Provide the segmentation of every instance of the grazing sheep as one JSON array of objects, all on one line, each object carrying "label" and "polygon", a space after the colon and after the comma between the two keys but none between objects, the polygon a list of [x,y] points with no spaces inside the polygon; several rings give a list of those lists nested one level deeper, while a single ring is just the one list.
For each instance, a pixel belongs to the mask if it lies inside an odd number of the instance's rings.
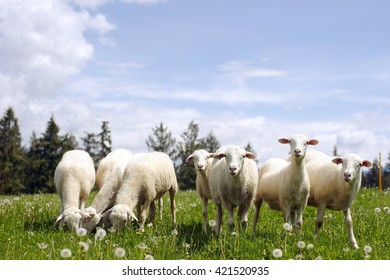
[{"label": "grazing sheep", "polygon": [[132,156],[132,152],[129,151],[125,149],[116,149],[104,157],[99,163],[96,173],[96,181],[95,183],[99,191],[101,189],[104,183],[108,177],[114,164],[120,161],[125,160]]},{"label": "grazing sheep", "polygon": [[295,134],[290,139],[282,138],[278,140],[281,144],[290,144],[290,161],[282,159],[275,158],[267,160],[259,169],[259,173],[257,191],[254,202],[255,208],[255,214],[253,224],[253,232],[255,232],[261,206],[264,200],[268,204],[271,209],[282,210],[284,215],[284,222],[294,225],[300,228],[302,224],[302,213],[306,205],[309,196],[310,184],[309,178],[305,166],[305,159],[306,150],[308,145],[316,145],[320,142],[314,138],[309,140],[306,136],[299,134]]},{"label": "grazing sheep", "polygon": [[126,167],[121,187],[118,192],[114,206],[103,214],[102,217],[109,217],[114,229],[117,231],[123,229],[127,222],[137,218],[132,211],[136,207],[142,207],[139,216],[140,231],[144,231],[144,225],[148,211],[153,201],[162,197],[165,193],[169,191],[171,204],[171,211],[173,219],[173,223],[176,224],[176,210],[174,197],[178,189],[177,179],[172,161],[167,154],[160,152],[151,152],[153,153],[138,154],[130,159]]},{"label": "grazing sheep", "polygon": [[212,164],[214,153],[210,153],[203,149],[201,149],[193,152],[186,160],[186,162],[193,161],[194,166],[197,173],[196,182],[196,189],[199,196],[202,202],[203,209],[202,213],[203,217],[202,226],[203,233],[207,233],[208,208],[208,201],[211,197],[208,180]]},{"label": "grazing sheep", "polygon": [[230,230],[233,231],[235,223],[233,209],[238,206],[238,215],[242,226],[245,230],[247,226],[247,213],[252,203],[256,189],[258,174],[255,161],[253,160],[256,156],[240,147],[234,145],[230,145],[219,148],[213,157],[220,160],[214,163],[209,176],[209,182],[211,197],[216,206],[217,211],[216,222],[216,230],[217,234],[221,234],[222,218],[222,206],[228,210],[228,222]]},{"label": "grazing sheep", "polygon": [[73,150],[65,153],[55,169],[54,180],[56,188],[62,203],[62,212],[55,222],[55,225],[59,224],[61,229],[65,224],[71,230],[76,231],[80,224],[86,200],[95,183],[95,171],[92,158],[90,156],[87,152],[80,150]]},{"label": "grazing sheep", "polygon": [[114,206],[116,196],[122,183],[122,180],[126,166],[131,156],[124,160],[115,163],[112,167],[110,172],[99,191],[92,202],[90,206],[84,210],[85,214],[82,220],[82,227],[88,230],[88,231],[92,231],[98,224],[100,222],[102,213],[108,209]]},{"label": "grazing sheep", "polygon": [[362,166],[371,167],[371,162],[367,160],[362,160],[357,154],[348,154],[342,157],[338,157],[332,158],[318,151],[312,150],[307,154],[306,164],[311,186],[310,195],[308,202],[309,206],[318,207],[316,223],[316,234],[318,233],[323,223],[325,210],[326,208],[338,211],[343,211],[345,224],[348,231],[350,245],[354,248],[359,248],[354,236],[352,220],[350,209],[359,190],[361,185],[362,170],[361,169]]}]

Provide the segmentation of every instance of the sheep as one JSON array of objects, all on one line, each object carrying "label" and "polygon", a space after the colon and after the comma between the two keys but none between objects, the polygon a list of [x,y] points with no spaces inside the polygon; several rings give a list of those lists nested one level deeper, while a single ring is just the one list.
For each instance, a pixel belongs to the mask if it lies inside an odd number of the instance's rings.
[{"label": "sheep", "polygon": [[55,169],[54,178],[55,185],[62,204],[62,212],[55,222],[55,226],[58,224],[62,229],[65,224],[71,230],[76,231],[79,227],[86,201],[95,183],[95,170],[92,158],[90,156],[87,152],[80,150],[72,150],[65,153]]},{"label": "sheep", "polygon": [[121,160],[115,163],[112,167],[110,172],[96,196],[89,207],[85,209],[84,217],[82,219],[82,227],[88,230],[88,231],[92,231],[96,226],[100,222],[102,213],[108,209],[114,206],[115,199],[121,185],[124,172],[127,164],[131,156],[125,160]]},{"label": "sheep", "polygon": [[228,223],[230,231],[234,230],[235,224],[233,211],[235,207],[239,206],[238,214],[242,228],[246,229],[248,223],[247,214],[254,198],[258,175],[257,166],[254,160],[256,156],[253,153],[249,152],[238,146],[233,145],[230,145],[219,148],[213,157],[215,161],[209,175],[209,183],[211,196],[217,210],[216,221],[216,232],[219,236],[222,226],[222,206],[228,211]]},{"label": "sheep", "polygon": [[100,190],[107,179],[109,175],[114,164],[119,161],[124,160],[132,156],[132,152],[125,149],[116,149],[105,156],[99,163],[96,173],[96,181],[95,183],[98,190]]},{"label": "sheep", "polygon": [[269,159],[260,167],[258,181],[257,190],[254,202],[255,208],[255,213],[253,223],[253,232],[255,232],[257,223],[259,218],[259,213],[262,204],[264,200],[272,210],[283,210],[284,222],[301,229],[302,223],[302,213],[307,204],[308,196],[309,198],[310,182],[306,169],[304,160],[306,151],[308,145],[316,145],[320,142],[315,139],[309,139],[304,135],[300,134],[296,134],[289,138],[282,138],[278,140],[281,144],[290,144],[290,157],[289,161],[284,159],[274,158]]},{"label": "sheep", "polygon": [[315,234],[317,235],[323,224],[325,210],[326,208],[337,211],[343,211],[344,215],[344,222],[348,232],[350,245],[354,248],[359,248],[354,235],[352,219],[350,209],[359,190],[361,185],[362,171],[361,166],[369,167],[372,165],[370,161],[361,159],[357,154],[348,154],[342,157],[330,157],[323,153],[312,149],[307,155],[306,164],[311,186],[310,195],[308,202],[309,206],[317,207],[316,229]]},{"label": "sheep", "polygon": [[[153,201],[161,198],[167,191],[170,194],[171,212],[174,224],[176,224],[176,208],[174,198],[178,188],[175,170],[172,161],[167,154],[160,152],[152,152],[150,153],[139,154],[130,159],[126,166],[121,186],[116,197],[115,204],[112,208],[103,213],[102,218],[108,217],[115,231],[121,231],[129,220],[139,220],[139,230],[144,232],[144,225],[148,211]],[[142,206],[138,219],[133,212],[133,208]]]},{"label": "sheep", "polygon": [[214,153],[210,153],[204,149],[200,149],[195,151],[187,157],[186,162],[193,161],[194,166],[197,173],[196,180],[196,189],[199,196],[202,202],[202,213],[203,217],[202,224],[202,232],[207,233],[208,206],[208,201],[211,197],[208,180],[212,164]]}]

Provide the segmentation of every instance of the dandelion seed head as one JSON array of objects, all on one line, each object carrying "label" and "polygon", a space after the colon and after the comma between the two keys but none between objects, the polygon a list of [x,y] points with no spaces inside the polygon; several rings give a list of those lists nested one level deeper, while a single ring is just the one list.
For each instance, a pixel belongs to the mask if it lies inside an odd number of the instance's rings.
[{"label": "dandelion seed head", "polygon": [[119,247],[118,246],[115,250],[115,252],[114,252],[116,257],[121,258],[123,258],[125,256],[126,252],[123,248]]},{"label": "dandelion seed head", "polygon": [[307,249],[312,250],[314,247],[314,245],[312,244],[308,244],[307,247]]},{"label": "dandelion seed head", "polygon": [[216,221],[214,220],[210,220],[209,223],[210,228],[211,227],[215,227],[216,225]]},{"label": "dandelion seed head", "polygon": [[304,258],[305,257],[301,254],[297,254],[295,257],[295,260],[303,260]]},{"label": "dandelion seed head", "polygon": [[148,249],[148,246],[144,243],[140,243],[138,246],[138,247],[140,250],[144,250]]},{"label": "dandelion seed head", "polygon": [[61,254],[60,252],[62,258],[70,258],[72,255],[72,253],[70,249],[64,248],[66,249],[61,250]]},{"label": "dandelion seed head", "polygon": [[304,246],[306,246],[304,241],[298,241],[297,245],[298,247],[298,248],[302,249],[306,247]]},{"label": "dandelion seed head", "polygon": [[81,236],[86,236],[87,234],[87,230],[84,228],[78,228],[76,232],[78,236],[83,237]]},{"label": "dandelion seed head", "polygon": [[292,230],[292,226],[288,223],[284,223],[283,226],[283,228],[287,231],[291,231]]},{"label": "dandelion seed head", "polygon": [[363,249],[366,254],[371,253],[372,252],[372,248],[370,246],[366,245],[366,247],[365,245]]},{"label": "dandelion seed head", "polygon": [[378,207],[374,209],[375,213],[380,213],[381,211],[382,210]]},{"label": "dandelion seed head", "polygon": [[347,253],[348,252],[350,251],[350,248],[346,247],[345,248],[344,246],[343,251]]},{"label": "dandelion seed head", "polygon": [[238,236],[238,233],[234,231],[230,233],[232,234],[230,235],[234,236]]},{"label": "dandelion seed head", "polygon": [[154,257],[151,255],[147,254],[146,256],[145,254],[145,260],[154,260]]},{"label": "dandelion seed head", "polygon": [[100,228],[96,231],[95,238],[95,240],[102,240],[106,235],[106,231],[104,229]]},{"label": "dandelion seed head", "polygon": [[281,258],[283,254],[282,250],[277,248],[278,249],[274,249],[272,252],[273,257],[276,258]]},{"label": "dandelion seed head", "polygon": [[43,250],[47,248],[49,246],[47,244],[43,243],[38,243],[38,247]]},{"label": "dandelion seed head", "polygon": [[85,242],[81,241],[80,243],[79,241],[79,246],[81,251],[83,252],[87,252],[89,249],[89,244]]},{"label": "dandelion seed head", "polygon": [[175,236],[178,235],[178,231],[175,229],[171,231],[171,235]]}]

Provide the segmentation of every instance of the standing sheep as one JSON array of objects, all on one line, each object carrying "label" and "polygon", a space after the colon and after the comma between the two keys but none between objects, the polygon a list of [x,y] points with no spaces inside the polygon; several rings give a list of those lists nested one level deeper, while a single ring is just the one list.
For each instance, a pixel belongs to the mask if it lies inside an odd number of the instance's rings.
[{"label": "standing sheep", "polygon": [[176,224],[176,209],[174,197],[178,189],[177,181],[173,163],[167,154],[160,152],[151,152],[153,153],[140,154],[131,158],[127,164],[121,186],[118,192],[114,206],[103,214],[104,217],[109,217],[114,229],[117,231],[122,230],[128,221],[133,219],[138,220],[132,211],[136,207],[142,207],[139,217],[140,230],[144,231],[144,225],[148,211],[153,201],[162,197],[165,193],[169,191],[171,204],[171,211],[173,219],[173,223]]},{"label": "standing sheep", "polygon": [[313,150],[308,153],[306,161],[307,171],[309,175],[311,187],[310,196],[307,204],[318,208],[316,223],[316,233],[317,235],[323,223],[325,210],[326,208],[338,211],[343,211],[345,224],[348,231],[350,245],[354,248],[359,248],[353,232],[353,224],[350,209],[356,196],[360,189],[362,173],[361,166],[371,167],[371,162],[367,160],[362,160],[357,154],[348,154],[343,157],[338,157],[332,158],[318,151]]},{"label": "standing sheep", "polygon": [[254,203],[256,209],[253,224],[253,232],[255,232],[261,206],[264,200],[268,204],[271,209],[278,210],[282,210],[284,215],[284,222],[294,225],[300,228],[302,224],[302,213],[306,205],[309,196],[310,184],[309,178],[305,166],[305,159],[306,150],[308,145],[316,145],[320,142],[315,139],[308,139],[305,135],[299,134],[295,134],[290,139],[282,138],[278,140],[281,144],[290,144],[290,161],[282,159],[275,158],[267,160],[259,169],[259,173],[256,197]]},{"label": "standing sheep", "polygon": [[246,151],[241,147],[233,145],[220,147],[213,157],[218,161],[214,162],[213,167],[210,172],[209,181],[210,190],[212,199],[216,206],[217,211],[216,222],[216,228],[217,234],[221,234],[222,218],[222,206],[228,210],[228,222],[230,230],[233,231],[235,222],[233,209],[238,206],[238,215],[242,226],[245,230],[247,226],[247,213],[252,203],[257,185],[258,174],[256,164],[254,160],[255,154]]},{"label": "standing sheep", "polygon": [[65,153],[56,168],[54,176],[54,182],[62,204],[62,212],[54,224],[59,224],[62,229],[64,224],[70,229],[76,231],[80,224],[85,203],[95,183],[95,171],[93,161],[89,154],[87,152],[80,150],[73,150]]},{"label": "standing sheep", "polygon": [[211,197],[208,180],[212,164],[214,153],[210,153],[203,149],[201,149],[193,152],[186,160],[186,162],[193,161],[194,166],[197,173],[196,182],[196,189],[199,196],[202,202],[203,209],[202,213],[203,217],[202,224],[202,229],[204,233],[207,233],[208,206],[208,201]]},{"label": "standing sheep", "polygon": [[95,182],[98,189],[99,190],[101,189],[104,183],[107,179],[109,175],[114,164],[120,161],[125,160],[132,156],[132,152],[125,149],[116,149],[104,157],[99,163],[96,173],[96,182]]}]

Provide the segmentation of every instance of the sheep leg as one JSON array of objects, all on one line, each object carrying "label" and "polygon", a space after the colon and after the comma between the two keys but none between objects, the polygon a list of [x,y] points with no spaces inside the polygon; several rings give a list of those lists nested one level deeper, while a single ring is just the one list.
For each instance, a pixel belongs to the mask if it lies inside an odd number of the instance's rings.
[{"label": "sheep leg", "polygon": [[160,220],[162,220],[163,208],[163,201],[162,197],[160,197],[158,203],[159,210]]},{"label": "sheep leg", "polygon": [[230,232],[233,232],[235,227],[234,210],[234,209],[233,205],[229,203],[226,207],[228,214],[228,223]]},{"label": "sheep leg", "polygon": [[151,202],[148,200],[147,199],[143,205],[142,210],[139,216],[139,220],[140,230],[142,232],[144,232],[144,226],[147,215],[148,214]]},{"label": "sheep leg", "polygon": [[149,217],[150,223],[152,223],[153,224],[155,219],[156,209],[156,207],[154,201],[152,201],[151,205],[150,203]]},{"label": "sheep leg", "polygon": [[349,241],[351,246],[356,249],[360,247],[357,244],[353,231],[353,227],[352,218],[350,213],[350,209],[348,207],[348,209],[343,211],[344,213],[344,221],[348,231],[349,237]]},{"label": "sheep leg", "polygon": [[259,215],[263,200],[259,199],[257,202],[256,200],[254,204],[255,206],[255,215],[253,220],[253,224],[252,231],[254,234],[256,231],[257,223],[259,219]]},{"label": "sheep leg", "polygon": [[170,204],[171,212],[173,220],[173,224],[176,225],[176,211],[175,198],[174,200],[176,191],[172,188],[169,190],[170,200]]},{"label": "sheep leg", "polygon": [[326,207],[326,205],[321,205],[323,204],[319,205],[318,206],[317,216],[316,223],[316,228],[315,235],[317,235],[319,231],[323,224],[324,219],[324,215]]},{"label": "sheep leg", "polygon": [[205,233],[207,233],[207,227],[208,211],[208,198],[204,197],[202,200],[203,205],[203,209],[202,214],[203,215],[202,230]]},{"label": "sheep leg", "polygon": [[238,217],[239,215],[241,225],[244,230],[248,229],[247,228],[248,223],[248,219],[247,214],[250,206],[249,203],[243,203],[245,204],[241,204],[238,209]]},{"label": "sheep leg", "polygon": [[215,203],[216,209],[216,220],[215,218],[216,226],[216,233],[218,236],[221,232],[222,226],[222,205],[220,204]]}]

